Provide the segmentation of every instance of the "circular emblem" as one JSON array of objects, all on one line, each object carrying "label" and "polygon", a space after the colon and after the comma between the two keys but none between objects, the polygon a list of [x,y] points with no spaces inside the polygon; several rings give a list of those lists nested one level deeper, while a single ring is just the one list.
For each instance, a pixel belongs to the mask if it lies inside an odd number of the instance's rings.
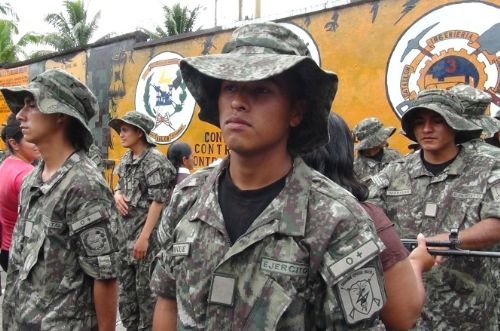
[{"label": "circular emblem", "polygon": [[500,8],[490,4],[479,2],[466,2],[441,6],[423,16],[407,29],[400,38],[393,50],[389,59],[386,76],[386,89],[388,98],[394,111],[400,119],[420,90],[436,88],[447,89],[459,83],[465,83],[486,92],[492,96],[492,102],[489,113],[494,114],[500,109],[500,62],[499,58],[500,40]]},{"label": "circular emblem", "polygon": [[110,251],[110,246],[106,232],[105,228],[99,227],[94,227],[96,228],[91,228],[83,232],[81,235],[82,240],[87,253],[90,256],[95,256],[103,254]]},{"label": "circular emblem", "polygon": [[137,111],[141,112],[151,117],[154,121],[155,125],[150,135],[158,144],[168,144],[173,142],[181,137],[188,127],[193,115],[195,106],[195,101],[183,81],[180,72],[179,63],[182,58],[179,54],[169,52],[165,52],[157,55],[146,64],[142,71],[137,85],[135,102]]}]

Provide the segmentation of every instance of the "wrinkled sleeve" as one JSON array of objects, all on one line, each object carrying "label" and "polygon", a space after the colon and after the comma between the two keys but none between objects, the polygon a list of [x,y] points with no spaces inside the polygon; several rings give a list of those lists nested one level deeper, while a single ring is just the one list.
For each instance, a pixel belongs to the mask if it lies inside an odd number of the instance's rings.
[{"label": "wrinkled sleeve", "polygon": [[380,262],[379,255],[384,246],[377,236],[371,221],[360,207],[353,210],[345,209],[338,214],[342,219],[336,227],[327,251],[325,252],[321,269],[321,275],[326,285],[326,292],[322,307],[326,330],[364,330],[375,326],[379,323],[378,314],[386,300],[383,282],[383,274]]},{"label": "wrinkled sleeve", "polygon": [[491,173],[487,181],[487,187],[486,194],[482,202],[480,214],[481,219],[491,218],[495,218],[500,219],[500,164],[497,162],[495,167]]},{"label": "wrinkled sleeve", "polygon": [[160,162],[157,158],[151,161],[153,162],[148,162],[145,172],[147,191],[148,201],[153,201],[157,202],[162,203],[168,202],[170,196],[169,191],[169,187],[170,183],[174,180],[174,175],[166,164],[167,160],[165,158],[164,162]]},{"label": "wrinkled sleeve", "polygon": [[95,185],[89,181],[86,186],[80,187],[74,191],[71,198],[69,199],[67,215],[69,232],[70,237],[75,244],[79,263],[84,272],[91,277],[97,279],[112,279],[117,277],[119,262],[118,252],[121,239],[121,234],[118,225],[118,215],[113,203],[111,193],[105,185]]}]

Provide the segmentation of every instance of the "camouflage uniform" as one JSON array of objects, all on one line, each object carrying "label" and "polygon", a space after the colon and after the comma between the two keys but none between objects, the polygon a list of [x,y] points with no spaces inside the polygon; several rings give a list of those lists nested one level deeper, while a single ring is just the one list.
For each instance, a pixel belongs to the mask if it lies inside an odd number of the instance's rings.
[{"label": "camouflage uniform", "polygon": [[[134,245],[144,226],[151,202],[168,203],[172,189],[175,184],[175,169],[164,155],[153,147],[154,142],[148,137],[149,146],[138,158],[133,159],[132,151],[127,151],[121,160],[117,170],[119,179],[114,191],[119,190],[128,200],[128,214],[122,217],[121,222],[125,237],[125,241],[120,249],[121,261],[121,267],[119,279],[120,290],[119,297],[120,316],[125,327],[129,330],[139,330],[151,328],[155,300],[149,286],[151,272],[150,268],[153,258],[158,252],[158,248],[153,239],[155,231],[153,231],[146,256],[140,260],[134,259],[132,255]],[[133,125],[144,131],[146,138],[153,126],[153,121],[146,116],[137,112],[129,112],[121,119],[114,119],[109,124],[118,132],[122,122]]]},{"label": "camouflage uniform", "polygon": [[[296,156],[282,190],[253,221],[245,233],[231,243],[218,199],[219,182],[222,172],[228,173],[229,159],[191,175],[176,187],[170,204],[162,214],[158,235],[162,250],[153,275],[152,288],[163,299],[172,299],[177,301],[177,328],[181,330],[191,329],[226,330],[329,330],[366,329],[377,324],[377,314],[385,300],[378,255],[383,245],[376,236],[370,218],[351,194],[307,166],[300,158]],[[336,75],[322,70],[309,55],[307,46],[297,35],[280,25],[272,23],[255,23],[240,27],[233,32],[231,41],[225,44],[222,54],[182,59],[180,66],[183,79],[200,107],[199,118],[219,127],[218,92],[217,80],[256,81],[267,79],[289,70],[303,83],[300,87],[307,111],[299,125],[289,133],[287,148],[290,155],[303,153],[328,142],[328,116],[338,80]]]},{"label": "camouflage uniform", "polygon": [[[43,160],[24,180],[21,190],[20,211],[13,235],[5,296],[3,302],[3,330],[98,330],[93,294],[94,279],[104,280],[117,278],[118,269],[118,245],[120,238],[113,198],[103,178],[95,174],[95,168],[84,151],[77,151],[71,155],[48,181],[43,182],[41,177],[44,166]],[[95,112],[97,101],[90,91],[73,77],[59,70],[50,70],[38,76],[26,87],[3,88],[2,92],[12,111],[17,113],[26,93],[32,93],[41,113],[64,113],[79,120],[86,129],[81,137],[87,149],[92,136],[86,124]],[[56,98],[48,98],[55,89],[59,92]]]},{"label": "camouflage uniform", "polygon": [[[297,158],[283,190],[255,220],[246,233],[231,246],[217,199],[218,176],[228,165],[227,160],[213,169],[201,170],[184,180],[176,189],[169,208],[164,210],[158,232],[159,241],[164,248],[153,275],[152,285],[154,292],[163,297],[177,299],[178,317],[178,329],[239,330],[334,330],[355,329],[364,330],[373,325],[373,319],[351,326],[346,323],[345,318],[367,318],[383,305],[384,295],[380,277],[381,271],[376,255],[383,245],[373,233],[370,219],[354,198],[342,188],[310,169],[301,159]],[[368,302],[364,306],[352,304],[356,297],[355,280],[372,287],[368,294]],[[337,295],[343,298],[344,313]]]},{"label": "camouflage uniform", "polygon": [[[353,136],[358,143],[355,148],[360,151],[379,146],[385,143],[390,136],[393,135],[396,129],[393,127],[383,127],[382,123],[377,118],[374,117],[370,118],[366,118],[354,127],[353,132]],[[364,156],[359,152],[354,162],[354,171],[357,177],[363,182],[367,182],[371,176],[376,174],[388,165],[392,161],[400,158],[403,156],[397,151],[390,148],[383,148],[383,154],[381,162],[372,158]]]},{"label": "camouflage uniform", "polygon": [[[483,129],[483,133],[482,138],[486,139],[491,138],[500,130],[500,121],[485,115],[487,109],[491,102],[491,96],[485,92],[464,84],[459,84],[450,89],[460,100],[462,104],[464,112],[457,114],[479,126]],[[468,141],[462,144],[465,148],[470,149],[474,152],[482,153],[500,159],[500,148],[494,146],[486,143],[483,139],[477,138]]]},{"label": "camouflage uniform", "polygon": [[0,150],[0,164],[8,155],[6,152]]},{"label": "camouflage uniform", "polygon": [[90,159],[95,165],[99,173],[103,174],[104,172],[104,165],[103,161],[99,147],[94,144],[93,144],[89,146],[88,156]]},{"label": "camouflage uniform", "polygon": [[[500,218],[500,162],[491,157],[474,153],[463,147],[451,164],[441,173],[435,176],[425,168],[420,153],[413,154],[392,163],[378,174],[371,178],[370,200],[384,209],[389,217],[396,225],[402,237],[414,238],[421,232],[430,235],[448,232],[457,225],[461,229],[469,228],[481,220],[488,218]],[[479,258],[448,258],[443,264],[427,272],[424,278],[427,296],[422,316],[417,325],[418,330],[498,330],[497,325],[496,299],[494,289],[498,280],[492,273],[493,261]],[[481,132],[456,115],[443,112],[439,114],[445,114],[448,125],[457,131],[455,139],[462,140],[469,134],[463,134],[456,128],[463,124],[477,135]],[[406,113],[402,120],[405,131],[413,140],[415,135],[404,127],[412,120],[405,117]],[[438,97],[431,101],[435,105],[442,106]],[[464,122],[455,125],[456,117]],[[419,111],[416,107],[407,112]],[[419,107],[426,108],[422,103]]]}]

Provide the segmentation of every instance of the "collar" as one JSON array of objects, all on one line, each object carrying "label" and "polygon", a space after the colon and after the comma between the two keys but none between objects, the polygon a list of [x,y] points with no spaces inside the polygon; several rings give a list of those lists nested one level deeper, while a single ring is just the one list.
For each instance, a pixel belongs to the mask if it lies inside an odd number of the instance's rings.
[{"label": "collar", "polygon": [[[449,175],[456,176],[462,174],[467,164],[466,160],[467,152],[465,148],[461,148],[458,154],[453,162],[440,174],[437,177],[444,176],[442,175],[449,176]],[[423,176],[435,177],[433,174],[426,169],[421,159],[420,153],[415,153],[408,156],[408,160],[411,165],[409,168],[409,174],[411,178],[415,178]]]},{"label": "collar", "polygon": [[133,154],[131,150],[128,150],[125,155],[124,157],[124,161],[125,159],[127,165],[138,164],[150,153],[153,148],[152,146],[148,146],[136,159],[133,159]]},{"label": "collar", "polygon": [[84,152],[80,151],[73,153],[47,182],[42,182],[42,173],[44,165],[43,160],[38,164],[34,171],[35,180],[31,186],[30,191],[38,189],[44,194],[49,193],[62,179],[69,171],[73,166],[81,161]]},{"label": "collar", "polygon": [[190,173],[189,169],[188,169],[184,167],[179,167],[178,170],[178,174],[187,174],[189,175]]},{"label": "collar", "polygon": [[[277,226],[274,232],[292,236],[304,236],[306,224],[310,188],[312,180],[312,171],[299,156],[293,160],[292,170],[287,177],[285,185],[283,189],[278,195],[255,221],[250,227],[248,231],[277,220]],[[229,159],[227,156],[208,176],[205,182],[201,187],[199,196],[195,204],[189,213],[188,220],[193,221],[198,219],[206,222],[217,228],[223,228],[224,224],[218,201],[218,184],[221,173],[226,170],[229,164]],[[216,220],[217,224],[213,221]]]}]

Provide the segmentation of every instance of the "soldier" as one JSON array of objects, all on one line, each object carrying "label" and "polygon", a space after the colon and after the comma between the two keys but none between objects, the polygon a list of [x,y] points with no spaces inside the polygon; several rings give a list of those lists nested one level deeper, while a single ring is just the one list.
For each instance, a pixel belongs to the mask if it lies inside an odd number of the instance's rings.
[{"label": "soldier", "polygon": [[390,162],[398,159],[402,157],[400,153],[394,149],[388,148],[387,139],[394,134],[397,128],[391,127],[384,127],[378,118],[372,117],[363,120],[354,127],[353,131],[354,139],[358,142],[355,149],[359,152],[354,162],[354,170],[359,179],[363,182],[367,182],[371,176],[375,175],[385,167]]},{"label": "soldier", "polygon": [[[409,138],[419,143],[421,151],[394,162],[371,179],[370,194],[372,201],[382,207],[398,228],[402,237],[412,238],[421,232],[427,234],[431,240],[447,240],[451,229],[458,226],[460,230],[460,247],[466,249],[479,249],[488,247],[500,241],[500,163],[494,158],[474,152],[458,145],[480,136],[482,129],[455,114],[464,112],[461,103],[453,93],[443,90],[430,90],[419,93],[413,105],[402,117],[402,126]],[[420,330],[497,330],[497,313],[495,309],[496,299],[493,290],[498,280],[492,275],[493,261],[477,258],[450,258],[445,260],[441,257],[436,260],[441,265],[427,273],[425,279],[427,298],[418,326]]]},{"label": "soldier", "polygon": [[171,203],[162,216],[157,236],[163,248],[153,275],[152,287],[158,295],[153,326],[156,330],[184,329],[233,330],[245,329],[264,330],[364,329],[378,322],[377,315],[385,300],[378,254],[382,246],[375,234],[369,217],[352,195],[307,166],[298,155],[328,142],[327,119],[337,85],[337,75],[320,69],[310,56],[306,45],[297,35],[280,25],[272,23],[254,23],[236,29],[220,55],[209,55],[184,59],[180,64],[183,79],[200,106],[200,119],[219,127],[231,152],[229,157],[214,167],[200,170],[188,177],[175,188]]},{"label": "soldier", "polygon": [[470,149],[476,152],[487,154],[500,160],[500,148],[496,147],[485,142],[483,139],[493,138],[500,129],[500,121],[485,115],[487,109],[491,102],[491,96],[485,92],[465,84],[459,84],[450,89],[460,100],[464,109],[464,113],[458,114],[484,130],[481,138],[472,139],[462,144],[463,147]]},{"label": "soldier", "polygon": [[150,238],[155,231],[157,222],[165,202],[169,201],[171,191],[175,183],[175,170],[166,157],[153,147],[157,144],[148,135],[155,124],[147,115],[131,110],[120,119],[112,119],[109,124],[120,136],[122,146],[129,149],[122,158],[118,167],[117,172],[119,177],[114,196],[116,204],[120,214],[126,242],[121,246],[121,267],[119,279],[119,306],[122,323],[129,330],[147,330],[151,329],[154,304],[155,300],[149,287],[150,279],[150,267],[153,257],[158,253],[158,248]]},{"label": "soldier", "polygon": [[116,316],[119,230],[117,224],[118,215],[113,205],[113,197],[102,176],[96,174],[95,168],[86,155],[92,139],[92,135],[88,123],[97,111],[97,100],[90,90],[74,77],[61,70],[48,70],[34,78],[28,86],[3,88],[1,92],[12,112],[16,113],[25,139],[37,145],[43,160],[26,178],[21,189],[21,200],[18,220],[15,226],[11,248],[5,296],[3,302],[3,330],[115,330]]}]

